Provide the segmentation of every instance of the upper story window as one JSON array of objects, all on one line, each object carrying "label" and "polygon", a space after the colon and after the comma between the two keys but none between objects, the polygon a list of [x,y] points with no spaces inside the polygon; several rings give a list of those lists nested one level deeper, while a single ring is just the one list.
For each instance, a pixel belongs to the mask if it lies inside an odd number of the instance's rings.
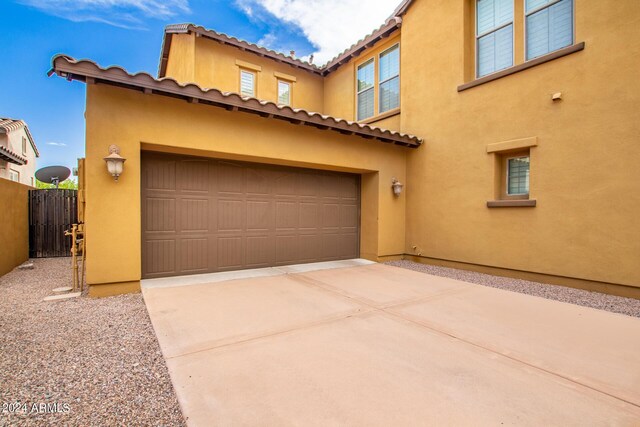
[{"label": "upper story window", "polygon": [[291,87],[292,87],[291,83],[283,80],[278,80],[278,105],[284,105],[291,106]]},{"label": "upper story window", "polygon": [[514,53],[513,44],[513,27],[514,9],[513,0],[476,0],[476,41],[477,63],[477,76],[481,77],[512,66]]},{"label": "upper story window", "polygon": [[20,182],[20,174],[19,172],[12,169],[10,169],[9,175],[9,179],[16,182]]},{"label": "upper story window", "polygon": [[251,97],[256,97],[256,92],[255,88],[256,84],[256,74],[253,72],[241,69],[240,72],[240,91],[241,95]]},{"label": "upper story window", "polygon": [[525,10],[526,18],[526,59],[529,60],[573,44],[573,36],[574,32],[573,23],[573,0],[526,0],[526,6]]},{"label": "upper story window", "polygon": [[375,82],[375,69],[374,60],[373,58],[358,67],[357,74],[357,120],[362,120],[373,116],[374,112],[375,92],[374,88]]},{"label": "upper story window", "polygon": [[400,46],[397,44],[385,50],[375,57],[368,60],[357,67],[357,104],[356,121],[364,120],[372,117],[377,114],[381,114],[399,108],[400,106]]},{"label": "upper story window", "polygon": [[23,155],[27,155],[27,141],[26,137],[22,137],[22,153]]},{"label": "upper story window", "polygon": [[380,54],[379,65],[379,113],[383,113],[399,107],[400,103],[400,66],[399,46],[398,44]]}]

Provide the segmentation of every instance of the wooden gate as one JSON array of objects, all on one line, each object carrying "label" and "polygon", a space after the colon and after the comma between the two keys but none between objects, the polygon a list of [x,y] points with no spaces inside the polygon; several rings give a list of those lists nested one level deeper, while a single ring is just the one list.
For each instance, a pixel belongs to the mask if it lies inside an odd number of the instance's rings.
[{"label": "wooden gate", "polygon": [[49,189],[45,190],[29,190],[29,253],[30,258],[65,257],[71,255],[71,236],[65,236],[65,231],[71,229],[73,223],[77,223],[77,190],[59,189]]}]

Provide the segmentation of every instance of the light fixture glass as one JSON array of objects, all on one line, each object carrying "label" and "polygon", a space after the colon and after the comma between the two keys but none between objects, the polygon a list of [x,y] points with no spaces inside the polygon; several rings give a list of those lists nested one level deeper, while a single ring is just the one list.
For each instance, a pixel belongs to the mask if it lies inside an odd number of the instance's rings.
[{"label": "light fixture glass", "polygon": [[117,182],[119,178],[123,171],[123,164],[127,160],[120,155],[120,148],[116,145],[111,145],[109,148],[109,155],[106,157],[104,159],[107,165],[108,172],[114,179]]},{"label": "light fixture glass", "polygon": [[397,197],[402,193],[404,185],[397,180],[396,178],[392,178],[392,187],[394,195]]}]

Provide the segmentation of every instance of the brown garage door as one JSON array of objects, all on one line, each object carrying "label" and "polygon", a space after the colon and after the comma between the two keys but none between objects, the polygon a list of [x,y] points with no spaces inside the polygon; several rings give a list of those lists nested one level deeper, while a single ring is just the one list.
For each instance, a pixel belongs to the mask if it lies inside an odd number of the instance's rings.
[{"label": "brown garage door", "polygon": [[144,278],[192,274],[354,258],[359,257],[359,231],[360,181],[357,175],[156,153],[142,152],[142,272]]}]

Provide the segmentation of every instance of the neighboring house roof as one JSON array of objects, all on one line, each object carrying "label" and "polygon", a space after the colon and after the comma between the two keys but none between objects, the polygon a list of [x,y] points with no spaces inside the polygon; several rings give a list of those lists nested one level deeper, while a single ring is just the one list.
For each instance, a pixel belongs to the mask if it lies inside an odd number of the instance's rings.
[{"label": "neighboring house roof", "polygon": [[159,66],[158,75],[161,78],[166,76],[167,65],[173,34],[194,34],[259,55],[321,76],[326,76],[359,55],[365,50],[372,47],[381,40],[389,36],[402,26],[402,19],[399,15],[404,13],[412,1],[405,0],[392,16],[380,27],[332,59],[328,63],[321,67],[281,53],[208,29],[190,23],[169,25],[165,29]]},{"label": "neighboring house roof", "polygon": [[27,164],[27,159],[0,145],[0,159],[11,163],[19,165],[23,165]]},{"label": "neighboring house roof", "polygon": [[223,92],[217,89],[204,89],[195,84],[180,85],[176,80],[169,78],[156,79],[147,73],[130,74],[121,67],[115,66],[104,68],[89,60],[77,60],[65,55],[58,55],[53,58],[50,74],[54,73],[69,80],[75,79],[80,81],[102,83],[160,95],[181,98],[189,102],[205,104],[224,108],[228,110],[256,114],[266,118],[284,120],[297,124],[301,124],[325,130],[332,130],[345,134],[356,135],[361,137],[413,148],[419,147],[423,141],[418,137],[346,120],[287,106],[280,106],[273,102],[260,100],[230,92]]},{"label": "neighboring house roof", "polygon": [[0,118],[0,133],[8,133],[24,128],[26,134],[35,153],[36,157],[39,157],[39,152],[32,136],[27,125],[23,120],[19,120],[7,118]]}]

